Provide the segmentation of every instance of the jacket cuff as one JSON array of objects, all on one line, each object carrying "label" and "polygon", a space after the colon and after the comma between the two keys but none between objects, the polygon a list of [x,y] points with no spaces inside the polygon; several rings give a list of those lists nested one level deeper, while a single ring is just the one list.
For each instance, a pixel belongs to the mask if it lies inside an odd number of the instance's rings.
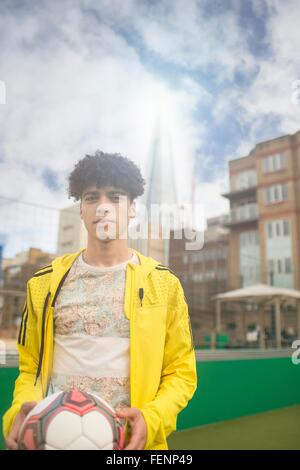
[{"label": "jacket cuff", "polygon": [[166,439],[162,423],[160,416],[158,412],[153,405],[154,404],[149,403],[142,408],[140,410],[143,416],[146,423],[147,431],[147,436],[145,445],[144,450],[149,450],[155,445],[164,443]]}]

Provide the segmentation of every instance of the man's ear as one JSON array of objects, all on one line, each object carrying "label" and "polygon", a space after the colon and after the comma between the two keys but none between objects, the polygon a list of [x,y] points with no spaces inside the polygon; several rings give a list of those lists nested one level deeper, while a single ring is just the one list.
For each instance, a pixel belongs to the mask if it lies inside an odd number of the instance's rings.
[{"label": "man's ear", "polygon": [[136,215],[136,204],[134,200],[130,205],[129,207],[128,214],[129,218],[134,218]]},{"label": "man's ear", "polygon": [[82,220],[82,203],[80,200],[80,216]]}]

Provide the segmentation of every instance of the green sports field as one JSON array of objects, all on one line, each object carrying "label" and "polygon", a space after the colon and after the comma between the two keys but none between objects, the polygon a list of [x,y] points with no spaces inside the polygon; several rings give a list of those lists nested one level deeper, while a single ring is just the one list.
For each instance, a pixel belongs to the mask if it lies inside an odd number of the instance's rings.
[{"label": "green sports field", "polygon": [[175,449],[228,450],[246,449],[253,450],[257,449],[262,450],[300,450],[300,405],[284,408],[274,411],[267,412],[232,420],[225,421],[178,432],[172,434],[168,440],[170,449]]}]

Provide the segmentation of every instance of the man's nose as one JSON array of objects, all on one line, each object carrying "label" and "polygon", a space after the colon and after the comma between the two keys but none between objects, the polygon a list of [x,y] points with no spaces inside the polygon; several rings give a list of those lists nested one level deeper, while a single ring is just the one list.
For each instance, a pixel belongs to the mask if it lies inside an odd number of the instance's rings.
[{"label": "man's nose", "polygon": [[99,204],[96,209],[96,215],[98,216],[102,216],[106,215],[110,212],[111,208],[111,203],[109,203],[106,201],[104,201]]}]

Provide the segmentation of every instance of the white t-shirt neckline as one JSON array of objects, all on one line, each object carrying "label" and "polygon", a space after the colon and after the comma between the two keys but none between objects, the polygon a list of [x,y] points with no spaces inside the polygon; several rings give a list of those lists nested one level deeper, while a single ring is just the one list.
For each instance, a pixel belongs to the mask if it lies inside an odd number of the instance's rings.
[{"label": "white t-shirt neckline", "polygon": [[89,270],[92,270],[98,272],[104,272],[102,273],[116,271],[124,269],[128,263],[139,263],[139,259],[135,252],[133,252],[132,257],[127,260],[121,263],[116,264],[116,265],[104,267],[99,267],[91,265],[85,262],[83,258],[83,252],[79,255],[78,260],[78,264],[83,267],[84,267]]}]

